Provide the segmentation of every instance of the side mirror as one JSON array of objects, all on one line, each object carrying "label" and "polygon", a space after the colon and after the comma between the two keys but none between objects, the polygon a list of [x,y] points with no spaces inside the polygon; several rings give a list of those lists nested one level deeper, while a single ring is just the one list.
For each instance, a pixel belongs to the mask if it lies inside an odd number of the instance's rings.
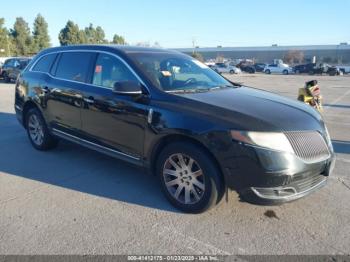
[{"label": "side mirror", "polygon": [[117,94],[122,95],[130,95],[132,96],[137,95],[141,95],[142,93],[142,91],[141,84],[137,82],[133,81],[121,81],[115,83],[113,88],[112,91]]}]

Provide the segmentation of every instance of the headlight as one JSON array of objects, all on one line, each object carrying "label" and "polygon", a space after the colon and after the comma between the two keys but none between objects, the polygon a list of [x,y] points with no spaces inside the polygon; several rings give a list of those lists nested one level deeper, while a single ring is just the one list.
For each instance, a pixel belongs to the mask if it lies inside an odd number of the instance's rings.
[{"label": "headlight", "polygon": [[289,141],[286,136],[282,133],[276,132],[258,132],[240,131],[232,130],[231,135],[233,139],[247,144],[254,145],[274,150],[286,152],[290,153],[294,153],[294,151]]}]

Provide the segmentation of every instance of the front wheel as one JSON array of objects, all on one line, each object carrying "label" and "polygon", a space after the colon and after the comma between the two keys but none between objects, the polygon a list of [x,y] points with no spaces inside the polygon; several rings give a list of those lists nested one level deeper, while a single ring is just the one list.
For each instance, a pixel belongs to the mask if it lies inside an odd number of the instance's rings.
[{"label": "front wheel", "polygon": [[171,204],[182,211],[190,213],[200,213],[209,209],[221,201],[224,191],[224,185],[221,177],[220,172],[214,163],[212,158],[201,148],[191,144],[179,142],[171,144],[162,150],[157,162],[157,166],[156,170],[160,180],[163,192]]},{"label": "front wheel", "polygon": [[28,136],[30,141],[34,148],[35,148],[42,151],[50,149],[56,146],[57,145],[57,141],[50,133],[46,125],[45,121],[40,112],[37,108],[33,108],[28,111],[28,112],[25,117],[26,117],[26,127]]},{"label": "front wheel", "polygon": [[268,68],[267,70],[265,70],[266,75],[267,74],[271,74],[271,72]]},{"label": "front wheel", "polygon": [[288,70],[283,70],[283,74],[286,75],[288,75],[289,71],[288,73]]},{"label": "front wheel", "polygon": [[229,72],[230,74],[234,74],[235,73],[234,70],[230,70]]}]

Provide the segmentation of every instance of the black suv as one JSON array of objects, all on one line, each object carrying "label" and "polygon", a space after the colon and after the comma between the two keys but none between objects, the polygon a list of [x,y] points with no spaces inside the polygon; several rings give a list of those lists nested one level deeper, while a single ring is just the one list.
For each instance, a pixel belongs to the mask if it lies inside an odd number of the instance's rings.
[{"label": "black suv", "polygon": [[30,58],[20,58],[16,57],[18,58],[11,58],[6,60],[2,67],[1,74],[4,79],[7,83],[13,81],[11,80],[16,80],[21,71],[27,66],[30,61]]},{"label": "black suv", "polygon": [[15,108],[18,119],[25,128],[32,145],[39,150],[46,150],[56,146],[58,139],[65,139],[112,156],[147,168],[160,179],[160,185],[166,196],[173,205],[186,212],[202,212],[220,201],[226,189],[236,189],[243,199],[263,204],[280,203],[296,199],[324,185],[333,167],[333,150],[327,130],[320,114],[309,106],[271,93],[238,85],[227,80],[200,62],[186,55],[174,51],[125,46],[99,46],[89,45],[52,48],[39,53],[21,74],[16,84]]},{"label": "black suv", "polygon": [[297,74],[304,73],[312,74],[311,73],[313,72],[316,65],[315,63],[307,63],[309,64],[305,64],[294,66],[293,68],[293,72]]}]

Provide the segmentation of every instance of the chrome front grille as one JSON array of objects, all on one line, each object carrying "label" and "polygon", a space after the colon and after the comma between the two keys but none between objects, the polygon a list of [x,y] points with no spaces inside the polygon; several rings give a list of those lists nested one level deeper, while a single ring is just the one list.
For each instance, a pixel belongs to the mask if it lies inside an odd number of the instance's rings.
[{"label": "chrome front grille", "polygon": [[330,154],[328,147],[324,139],[320,133],[316,131],[293,131],[291,132],[285,132],[285,134],[291,144],[292,148],[293,148],[296,155],[305,161],[310,162],[315,162],[323,160],[329,158]]}]

